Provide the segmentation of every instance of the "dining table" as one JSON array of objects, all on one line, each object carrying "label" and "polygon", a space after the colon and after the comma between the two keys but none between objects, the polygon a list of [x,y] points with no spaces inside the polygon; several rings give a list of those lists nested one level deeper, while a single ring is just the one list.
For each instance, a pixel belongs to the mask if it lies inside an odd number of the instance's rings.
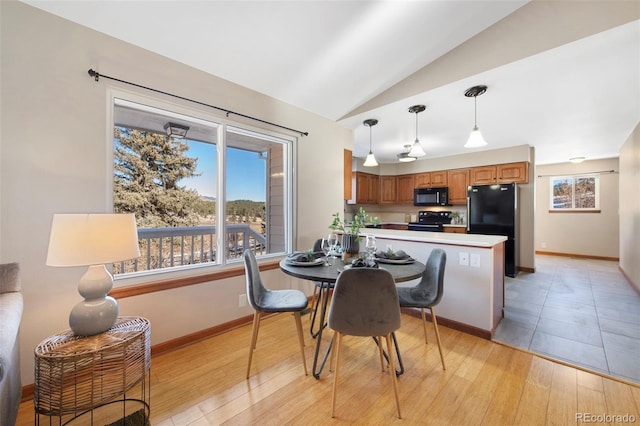
[{"label": "dining table", "polygon": [[[344,263],[340,257],[331,259],[330,266],[323,261],[317,260],[313,262],[292,262],[287,258],[282,259],[279,264],[281,271],[290,276],[312,281],[318,286],[317,302],[313,311],[310,330],[312,336],[316,341],[313,365],[313,376],[318,380],[331,350],[332,342],[330,342],[323,359],[319,362],[319,357],[323,331],[327,324],[325,320],[330,294],[340,273],[347,267],[351,267],[351,262]],[[376,260],[377,266],[390,272],[396,283],[410,281],[421,277],[425,268],[424,264],[412,258],[404,261],[396,261],[381,259]],[[396,371],[397,376],[402,374],[404,370],[395,334],[392,335],[398,358],[400,371]],[[317,331],[313,331],[318,313],[320,317]]]}]

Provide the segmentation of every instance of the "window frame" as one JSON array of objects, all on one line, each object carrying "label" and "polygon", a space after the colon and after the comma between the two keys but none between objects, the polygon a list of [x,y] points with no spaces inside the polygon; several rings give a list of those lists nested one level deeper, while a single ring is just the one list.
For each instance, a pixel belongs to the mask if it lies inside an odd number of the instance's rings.
[{"label": "window frame", "polygon": [[[600,213],[600,180],[598,174],[587,173],[589,174],[558,175],[549,177],[549,213]],[[576,197],[576,179],[594,178],[594,191],[595,205],[593,208],[575,207]],[[554,202],[554,183],[559,180],[571,180],[572,194],[572,207],[555,207]]]},{"label": "window frame", "polygon": [[[270,140],[274,139],[283,144],[284,165],[286,173],[283,191],[285,195],[284,209],[285,221],[285,252],[269,253],[257,257],[261,259],[276,259],[291,251],[295,235],[296,212],[294,208],[294,200],[296,176],[295,160],[298,137],[289,134],[277,132],[230,119],[226,116],[207,109],[194,108],[123,90],[108,89],[106,123],[106,197],[106,204],[113,212],[113,193],[114,189],[113,174],[114,151],[113,146],[113,134],[116,100],[140,105],[174,114],[217,124],[217,190],[219,202],[216,203],[216,229],[220,230],[219,235],[226,235],[227,230],[224,211],[226,204],[226,158],[225,154],[227,143],[225,134],[228,127],[264,136]],[[147,283],[150,278],[163,280],[179,279],[196,274],[208,274],[230,268],[237,268],[243,259],[230,259],[225,255],[215,262],[189,265],[183,265],[166,268],[119,274],[114,275],[114,288]],[[217,238],[216,248],[219,253],[223,247],[222,238]]]}]

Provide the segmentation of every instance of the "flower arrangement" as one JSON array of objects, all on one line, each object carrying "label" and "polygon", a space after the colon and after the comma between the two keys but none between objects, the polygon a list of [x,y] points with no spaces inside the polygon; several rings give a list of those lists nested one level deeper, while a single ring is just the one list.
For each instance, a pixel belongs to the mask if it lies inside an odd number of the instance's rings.
[{"label": "flower arrangement", "polygon": [[364,209],[361,206],[354,215],[352,222],[346,226],[345,222],[340,217],[339,213],[334,213],[332,222],[328,228],[334,231],[339,231],[346,235],[352,235],[356,237],[356,241],[361,241],[359,236],[361,228],[363,228],[368,224],[378,225],[380,222],[377,217],[372,217],[368,215]]}]

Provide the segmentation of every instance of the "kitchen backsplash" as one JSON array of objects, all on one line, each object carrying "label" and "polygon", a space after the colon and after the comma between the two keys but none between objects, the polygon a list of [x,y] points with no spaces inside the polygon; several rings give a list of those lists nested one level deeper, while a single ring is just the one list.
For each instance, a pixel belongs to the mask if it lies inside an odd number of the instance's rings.
[{"label": "kitchen backsplash", "polygon": [[378,205],[355,205],[345,203],[345,219],[350,222],[354,213],[362,206],[369,216],[376,217],[383,223],[403,223],[416,221],[418,211],[426,210],[433,211],[448,211],[457,212],[463,221],[462,224],[466,224],[466,207],[462,206],[432,207],[422,207],[395,205],[382,206]]}]

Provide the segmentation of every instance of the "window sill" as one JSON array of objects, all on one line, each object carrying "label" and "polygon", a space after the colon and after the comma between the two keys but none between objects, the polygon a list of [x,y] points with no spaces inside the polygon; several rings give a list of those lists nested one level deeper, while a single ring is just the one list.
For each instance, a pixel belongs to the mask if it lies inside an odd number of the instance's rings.
[{"label": "window sill", "polygon": [[601,209],[551,209],[547,212],[552,213],[601,213]]},{"label": "window sill", "polygon": [[[146,294],[199,284],[234,277],[243,276],[245,273],[244,267],[234,267],[225,269],[210,273],[153,281],[145,283],[115,288],[109,293],[110,296],[119,299]],[[279,268],[279,260],[265,262],[260,264],[258,268],[262,271],[270,270]]]}]

